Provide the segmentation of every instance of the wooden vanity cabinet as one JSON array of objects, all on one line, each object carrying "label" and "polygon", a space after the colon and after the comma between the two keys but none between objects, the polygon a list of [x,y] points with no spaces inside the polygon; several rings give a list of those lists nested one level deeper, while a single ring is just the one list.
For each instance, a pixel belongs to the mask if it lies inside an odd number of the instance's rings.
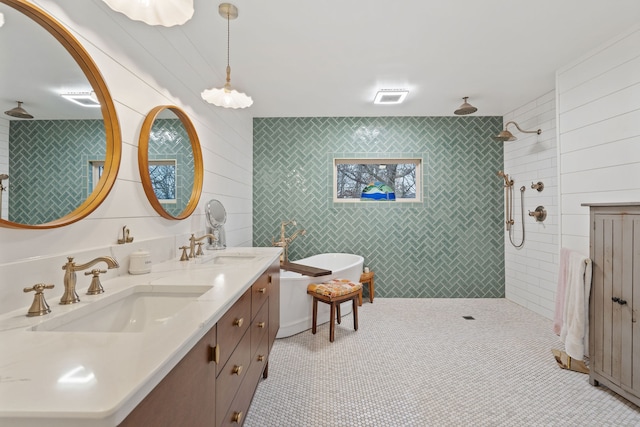
[{"label": "wooden vanity cabinet", "polygon": [[185,426],[196,427],[213,426],[215,421],[215,407],[214,402],[216,387],[216,365],[214,361],[217,331],[215,325],[209,331],[125,419],[119,426],[124,427],[136,427],[143,426],[166,427]]},{"label": "wooden vanity cabinet", "polygon": [[593,264],[592,286],[590,295],[589,322],[590,384],[595,385],[603,385],[634,403],[640,406],[640,324],[638,320],[640,305],[640,203],[633,204],[590,204],[590,254]]},{"label": "wooden vanity cabinet", "polygon": [[261,375],[266,379],[268,356],[279,327],[279,260],[276,260],[233,305],[207,333],[174,368],[130,414],[119,427],[134,427],[146,425],[157,427],[187,426],[192,427],[242,426]]}]

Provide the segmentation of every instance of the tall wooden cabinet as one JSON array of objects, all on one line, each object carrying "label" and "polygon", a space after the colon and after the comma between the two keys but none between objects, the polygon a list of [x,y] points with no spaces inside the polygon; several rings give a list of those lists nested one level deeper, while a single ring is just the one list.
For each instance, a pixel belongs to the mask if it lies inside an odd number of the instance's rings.
[{"label": "tall wooden cabinet", "polygon": [[640,202],[619,204],[584,204],[590,207],[590,257],[593,263],[592,288],[590,293],[589,330],[590,384],[595,385],[603,385],[634,403],[640,406],[640,324],[638,320],[640,308]]}]

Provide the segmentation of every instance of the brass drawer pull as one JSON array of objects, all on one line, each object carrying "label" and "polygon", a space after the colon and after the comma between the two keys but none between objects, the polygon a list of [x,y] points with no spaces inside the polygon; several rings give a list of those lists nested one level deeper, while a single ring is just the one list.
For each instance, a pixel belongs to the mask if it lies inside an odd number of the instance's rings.
[{"label": "brass drawer pull", "polygon": [[243,369],[243,366],[241,365],[234,365],[234,367],[232,371],[232,374],[240,375]]},{"label": "brass drawer pull", "polygon": [[234,320],[233,325],[239,327],[241,327],[244,321],[243,317],[238,319]]},{"label": "brass drawer pull", "polygon": [[220,358],[220,349],[219,345],[214,346],[209,346],[209,362],[214,362],[218,365]]},{"label": "brass drawer pull", "polygon": [[265,294],[267,290],[266,288],[260,288],[256,291],[262,294]]},{"label": "brass drawer pull", "polygon": [[265,359],[264,355],[258,355],[257,360],[259,362],[263,362]]},{"label": "brass drawer pull", "polygon": [[257,327],[260,328],[264,328],[266,325],[266,323],[264,322],[259,322],[258,324],[257,322]]},{"label": "brass drawer pull", "polygon": [[243,416],[243,414],[240,410],[240,412],[234,412],[232,418],[232,423],[237,423],[239,424]]}]

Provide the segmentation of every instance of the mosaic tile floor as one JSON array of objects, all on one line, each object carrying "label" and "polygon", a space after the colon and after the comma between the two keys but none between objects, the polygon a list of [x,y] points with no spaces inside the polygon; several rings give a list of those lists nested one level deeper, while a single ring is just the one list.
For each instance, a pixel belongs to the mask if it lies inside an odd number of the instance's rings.
[{"label": "mosaic tile floor", "polygon": [[[560,369],[553,358],[551,348],[563,348],[557,336],[553,334],[551,321],[504,299],[378,299],[372,304],[365,302],[359,310],[359,331],[353,331],[352,315],[347,315],[336,329],[335,343],[330,344],[328,323],[320,326],[315,337],[309,330],[288,338],[277,340],[270,355],[269,378],[260,382],[245,422],[245,427],[362,426],[640,426],[640,409],[604,388],[590,386],[587,375]],[[462,316],[473,316],[474,320],[465,320]]]}]

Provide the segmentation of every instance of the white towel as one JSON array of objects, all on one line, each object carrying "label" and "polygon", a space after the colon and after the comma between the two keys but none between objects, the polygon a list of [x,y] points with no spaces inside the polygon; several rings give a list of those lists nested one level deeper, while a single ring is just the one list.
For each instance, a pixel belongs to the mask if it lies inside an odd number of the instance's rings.
[{"label": "white towel", "polygon": [[565,292],[565,301],[563,315],[563,321],[560,338],[565,343],[565,350],[568,355],[575,359],[582,360],[588,353],[588,337],[589,327],[588,318],[589,298],[591,286],[591,277],[592,271],[591,260],[576,252],[572,251],[569,256],[567,268],[567,282]]}]

